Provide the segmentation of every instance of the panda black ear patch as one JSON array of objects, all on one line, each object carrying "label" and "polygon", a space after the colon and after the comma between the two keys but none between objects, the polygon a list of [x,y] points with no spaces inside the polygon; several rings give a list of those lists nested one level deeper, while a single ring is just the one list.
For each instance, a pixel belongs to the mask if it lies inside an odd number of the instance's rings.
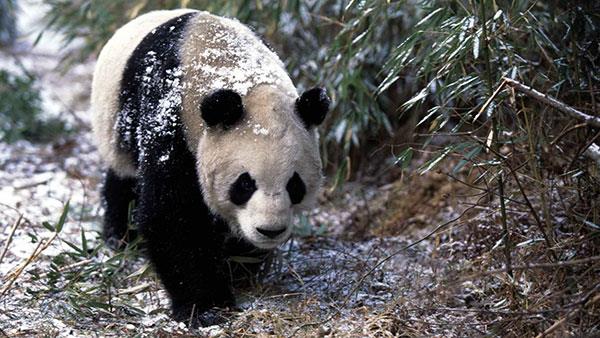
[{"label": "panda black ear patch", "polygon": [[322,123],[329,109],[331,101],[327,94],[325,89],[316,87],[306,91],[296,100],[296,111],[304,123],[307,129]]},{"label": "panda black ear patch", "polygon": [[226,129],[234,125],[242,118],[244,111],[241,96],[233,90],[224,89],[220,89],[206,96],[201,103],[201,114],[203,119],[209,127],[212,127],[221,124],[225,130]]}]

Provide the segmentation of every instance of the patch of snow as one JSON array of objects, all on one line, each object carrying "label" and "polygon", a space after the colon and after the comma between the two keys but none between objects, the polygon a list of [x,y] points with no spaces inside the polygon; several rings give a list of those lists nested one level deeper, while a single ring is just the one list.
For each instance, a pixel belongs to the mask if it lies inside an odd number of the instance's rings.
[{"label": "patch of snow", "polygon": [[257,135],[265,135],[265,136],[269,134],[269,130],[263,127],[259,124],[254,124],[253,127],[253,133]]},{"label": "patch of snow", "polygon": [[205,25],[207,30],[202,36],[204,47],[203,51],[193,59],[190,65],[191,69],[185,69],[184,71],[195,76],[200,81],[195,81],[196,87],[192,89],[202,94],[208,93],[218,89],[228,89],[233,90],[243,96],[247,94],[250,89],[260,84],[270,84],[278,86],[293,86],[281,61],[276,54],[270,50],[245,26],[235,20],[231,20],[225,25],[215,23],[211,18],[201,19],[200,23]]}]

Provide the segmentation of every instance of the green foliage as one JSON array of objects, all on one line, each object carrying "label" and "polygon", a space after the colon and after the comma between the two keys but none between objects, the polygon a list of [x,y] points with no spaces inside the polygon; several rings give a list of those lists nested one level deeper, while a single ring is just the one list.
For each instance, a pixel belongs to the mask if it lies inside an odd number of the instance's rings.
[{"label": "green foliage", "polygon": [[[594,108],[587,103],[598,98],[594,89],[598,84],[598,49],[600,18],[593,8],[598,6],[585,1],[560,5],[536,1],[522,1],[518,2],[498,1],[467,2],[461,1],[422,1],[423,15],[409,34],[389,56],[384,69],[386,77],[379,86],[379,92],[383,92],[405,74],[415,74],[420,87],[414,96],[403,104],[405,111],[428,107],[417,125],[429,125],[430,137],[423,143],[427,146],[440,130],[479,132],[469,136],[468,144],[459,148],[465,159],[458,164],[461,168],[469,161],[473,162],[484,146],[499,147],[508,142],[520,144],[528,139],[527,134],[530,130],[523,125],[523,111],[530,111],[522,105],[516,106],[511,92],[505,89],[488,102],[488,98],[500,84],[502,76],[520,80],[577,107],[588,107],[593,115]],[[456,153],[456,144],[452,143],[439,151],[438,156],[422,166],[423,171],[429,170],[451,151]],[[559,115],[548,119],[549,126],[564,123],[565,119]],[[493,116],[499,120],[498,130],[490,129]],[[576,92],[590,92],[592,97],[573,97]],[[487,143],[475,136],[491,137]],[[545,143],[545,135],[537,135],[543,138],[534,141]],[[511,135],[509,142],[503,135]]]},{"label": "green foliage", "polygon": [[[126,301],[122,301],[112,294],[116,288],[123,288],[132,280],[137,281],[145,276],[148,266],[144,266],[133,272],[133,264],[139,257],[138,240],[131,243],[124,249],[114,253],[110,252],[104,245],[102,241],[88,239],[85,230],[81,228],[81,241],[72,242],[66,239],[60,240],[69,247],[53,257],[48,270],[43,274],[33,273],[32,280],[41,282],[40,287],[26,290],[31,296],[39,298],[52,295],[66,318],[78,319],[82,317],[98,316],[99,313],[115,316],[122,315],[142,315],[144,311],[131,305]],[[60,233],[67,220],[70,208],[67,202],[56,225],[51,225],[48,221],[42,224],[49,232]]]},{"label": "green foliage", "polygon": [[321,224],[317,227],[310,223],[309,219],[304,215],[300,215],[298,219],[293,226],[293,233],[295,237],[300,237],[323,236],[327,231],[327,227],[325,224]]},{"label": "green foliage", "polygon": [[7,142],[13,142],[20,139],[25,139],[38,142],[47,141],[53,139],[65,131],[65,127],[63,122],[57,119],[44,120],[40,118],[41,108],[41,101],[39,92],[35,87],[35,81],[33,77],[29,75],[18,76],[0,68],[0,140]]}]

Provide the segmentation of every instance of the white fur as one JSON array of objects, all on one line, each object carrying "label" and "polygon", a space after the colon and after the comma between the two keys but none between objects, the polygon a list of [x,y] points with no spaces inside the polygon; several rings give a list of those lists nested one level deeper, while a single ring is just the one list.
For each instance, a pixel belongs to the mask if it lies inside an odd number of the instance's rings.
[{"label": "white fur", "polygon": [[[236,209],[235,215],[239,224],[240,231],[244,237],[253,242],[256,246],[267,249],[275,247],[287,239],[291,233],[292,210],[290,206],[289,200],[285,198],[285,183],[283,183],[284,189],[280,194],[265,192],[266,188],[257,190],[245,207]],[[257,228],[272,230],[286,228],[286,231],[274,239],[267,238],[258,232]],[[258,178],[258,184],[265,184]]]},{"label": "white fur", "polygon": [[93,114],[92,126],[97,146],[102,157],[113,170],[120,176],[135,176],[136,171],[128,156],[119,151],[116,145],[116,135],[114,127],[119,107],[119,95],[122,77],[127,61],[144,37],[157,27],[173,18],[194,11],[186,9],[168,11],[156,11],[145,14],[131,21],[119,29],[111,38],[103,48],[98,58],[94,73],[92,85],[91,104]]},{"label": "white fur", "polygon": [[[234,232],[262,248],[273,248],[287,239],[291,232],[291,216],[302,209],[308,208],[315,199],[321,184],[321,164],[315,131],[306,129],[295,113],[294,108],[297,92],[280,59],[247,27],[235,20],[219,17],[201,12],[190,22],[187,35],[181,52],[184,76],[183,117],[188,145],[191,151],[198,154],[198,172],[205,200],[209,208],[226,219]],[[243,120],[230,131],[205,130],[199,108],[204,97],[216,89],[231,89],[241,95],[246,114]],[[235,206],[229,199],[229,189],[238,176],[247,171],[255,179],[258,189],[244,207]],[[298,173],[306,184],[307,194],[300,205],[292,205],[285,187],[294,172]],[[269,239],[257,232],[258,227],[269,230],[279,229],[285,225],[286,231],[275,239]]]}]

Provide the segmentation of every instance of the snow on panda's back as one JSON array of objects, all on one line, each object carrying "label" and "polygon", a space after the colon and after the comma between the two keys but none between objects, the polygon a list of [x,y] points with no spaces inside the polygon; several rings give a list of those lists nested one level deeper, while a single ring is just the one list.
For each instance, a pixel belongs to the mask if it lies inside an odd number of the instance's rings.
[{"label": "snow on panda's back", "polygon": [[136,170],[128,154],[122,152],[115,146],[118,142],[118,136],[115,132],[115,125],[120,108],[119,95],[122,89],[122,80],[125,69],[130,58],[142,40],[156,28],[174,18],[198,11],[187,9],[169,10],[154,11],[140,16],[119,28],[102,49],[98,57],[93,76],[91,97],[92,119],[92,126],[95,140],[100,153],[110,167],[115,169],[121,176],[135,176]]},{"label": "snow on panda's back", "polygon": [[[173,172],[192,168],[179,168],[177,164],[185,154],[179,151],[172,157],[173,148],[182,141],[195,159],[198,182],[205,202],[212,212],[226,220],[234,232],[244,236],[260,247],[272,247],[276,242],[262,243],[254,228],[268,223],[272,226],[288,224],[292,213],[308,208],[316,198],[322,178],[316,126],[322,122],[329,106],[329,98],[321,87],[305,91],[300,98],[280,59],[247,27],[235,20],[215,16],[205,12],[177,10],[152,12],[138,17],[118,30],[102,50],[97,63],[92,91],[93,121],[98,147],[109,168],[120,177],[133,177],[144,180],[137,171],[148,170],[147,166],[161,166]],[[230,200],[230,191],[238,178],[245,174],[251,175],[258,188],[246,207],[241,208]],[[302,181],[302,198],[297,201],[289,194],[288,182]],[[233,112],[238,113],[235,122],[226,118]],[[234,101],[239,103],[239,108],[229,107]],[[204,104],[207,100],[213,104],[208,109]]]}]

